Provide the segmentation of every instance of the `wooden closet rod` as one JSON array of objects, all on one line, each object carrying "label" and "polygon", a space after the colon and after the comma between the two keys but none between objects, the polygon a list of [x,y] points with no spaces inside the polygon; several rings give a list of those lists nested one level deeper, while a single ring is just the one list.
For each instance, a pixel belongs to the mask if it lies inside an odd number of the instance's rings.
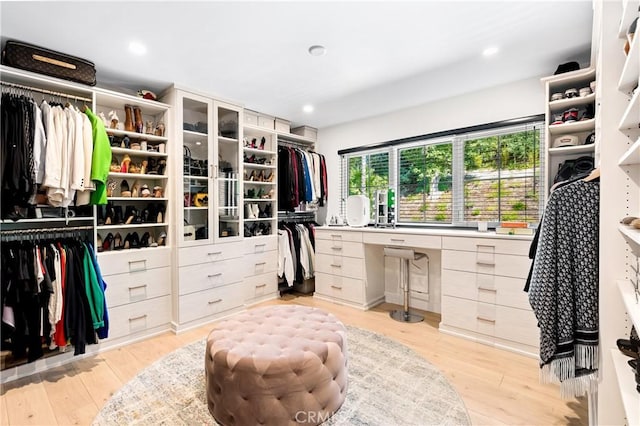
[{"label": "wooden closet rod", "polygon": [[94,101],[92,99],[71,95],[65,93],[52,91],[45,89],[12,83],[1,81],[0,83],[1,85],[15,88],[28,91],[33,91],[41,93],[55,96],[68,99],[72,99],[89,103],[91,103]]}]

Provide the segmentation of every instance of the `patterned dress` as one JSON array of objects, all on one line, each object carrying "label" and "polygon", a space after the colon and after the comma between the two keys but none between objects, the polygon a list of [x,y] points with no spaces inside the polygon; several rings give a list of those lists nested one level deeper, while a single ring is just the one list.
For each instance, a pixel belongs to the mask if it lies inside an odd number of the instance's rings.
[{"label": "patterned dress", "polygon": [[551,195],[545,210],[541,226],[539,242],[534,262],[529,293],[529,300],[537,319],[540,330],[540,348],[541,380],[546,383],[561,383],[561,396],[569,398],[582,395],[587,391],[596,389],[598,369],[598,348],[599,198],[600,183],[580,180],[555,190]]}]

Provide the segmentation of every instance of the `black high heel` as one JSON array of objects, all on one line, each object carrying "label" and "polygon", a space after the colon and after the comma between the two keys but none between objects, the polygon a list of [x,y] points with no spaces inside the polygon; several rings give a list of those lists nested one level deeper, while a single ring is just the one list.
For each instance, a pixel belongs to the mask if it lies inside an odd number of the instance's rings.
[{"label": "black high heel", "polygon": [[117,232],[115,236],[113,239],[113,249],[116,250],[121,250],[122,248],[122,238],[120,234],[118,233]]},{"label": "black high heel", "polygon": [[164,223],[165,219],[165,215],[166,207],[164,204],[159,203],[156,210],[157,212],[156,219],[156,223]]},{"label": "black high heel", "polygon": [[113,223],[116,224],[122,224],[123,222],[123,217],[122,206],[118,205],[117,205],[113,207],[114,214]]},{"label": "black high heel", "polygon": [[124,219],[125,217],[124,224],[129,224],[133,223],[137,216],[135,208],[132,206],[127,206],[125,212]]},{"label": "black high heel", "polygon": [[139,237],[137,232],[133,232],[131,235],[130,246],[131,248],[136,249],[140,248],[140,242]]},{"label": "black high heel", "polygon": [[132,195],[129,186],[128,182],[125,180],[124,179],[121,183],[121,196],[124,197],[131,197]]},{"label": "black high heel", "polygon": [[132,237],[130,233],[128,233],[125,238],[124,241],[122,249],[130,249],[131,247],[131,241]]},{"label": "black high heel", "polygon": [[260,145],[259,148],[260,150],[264,150],[265,145],[266,141],[265,137],[263,136],[261,139]]},{"label": "black high heel", "polygon": [[[105,217],[103,223],[105,225],[111,225],[115,223],[114,220],[115,213],[113,205],[111,203],[107,203],[107,204],[105,208]],[[100,219],[99,222],[100,224]]]},{"label": "black high heel", "polygon": [[140,246],[143,247],[149,247],[150,243],[149,238],[150,240],[150,234],[149,232],[145,232],[142,237],[140,241]]},{"label": "black high heel", "polygon": [[104,250],[103,247],[103,242],[102,238],[100,234],[97,234],[97,250],[98,252],[102,252]]},{"label": "black high heel", "polygon": [[[98,205],[97,208],[97,221],[98,225],[103,225],[105,224],[106,212],[106,206],[104,205]],[[101,245],[100,243],[99,246]]]},{"label": "black high heel", "polygon": [[102,247],[103,251],[108,251],[112,249],[112,246],[114,238],[112,233],[108,233],[102,244]]}]

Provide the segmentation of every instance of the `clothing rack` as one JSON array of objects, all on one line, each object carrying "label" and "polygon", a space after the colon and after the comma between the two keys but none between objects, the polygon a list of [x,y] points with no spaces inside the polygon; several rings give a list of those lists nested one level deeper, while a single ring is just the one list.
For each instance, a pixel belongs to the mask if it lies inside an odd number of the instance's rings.
[{"label": "clothing rack", "polygon": [[317,211],[311,210],[309,211],[296,212],[282,211],[278,211],[278,222],[290,222],[297,223],[314,222],[316,219],[315,215]]},{"label": "clothing rack", "polygon": [[36,92],[44,94],[48,94],[54,96],[67,99],[72,99],[84,102],[91,103],[94,101],[88,98],[71,95],[65,93],[52,91],[36,87],[22,85],[8,82],[0,81],[0,85],[14,88],[30,92]]},{"label": "clothing rack", "polygon": [[278,143],[279,146],[285,146],[293,148],[298,148],[307,151],[312,151],[313,145],[310,145],[309,143],[293,141],[293,140],[278,139],[277,143]]},{"label": "clothing rack", "polygon": [[59,234],[78,233],[85,231],[93,230],[93,226],[73,226],[71,227],[61,227],[41,228],[37,228],[10,230],[0,230],[0,236],[3,241],[11,241],[20,240],[23,238],[11,238],[14,237],[20,237],[27,236],[33,239],[37,238],[41,235]]}]

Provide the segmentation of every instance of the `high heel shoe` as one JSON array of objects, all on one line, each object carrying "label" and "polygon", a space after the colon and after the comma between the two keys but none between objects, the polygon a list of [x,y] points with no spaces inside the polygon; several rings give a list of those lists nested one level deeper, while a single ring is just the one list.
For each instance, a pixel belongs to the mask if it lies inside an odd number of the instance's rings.
[{"label": "high heel shoe", "polygon": [[153,191],[153,197],[156,198],[162,198],[163,196],[163,188],[160,186],[154,186]]},{"label": "high heel shoe", "polygon": [[115,250],[121,250],[122,248],[122,238],[120,234],[118,233],[117,232],[113,240],[114,251]]},{"label": "high heel shoe", "polygon": [[130,246],[130,248],[135,249],[137,249],[141,247],[140,244],[139,236],[137,232],[133,232],[131,235]]},{"label": "high heel shoe", "polygon": [[128,154],[125,154],[121,164],[121,173],[129,173],[129,168],[131,161],[131,159]]},{"label": "high heel shoe", "polygon": [[263,169],[257,175],[255,179],[258,182],[263,182],[265,178]]},{"label": "high heel shoe", "polygon": [[120,188],[121,186],[121,197],[131,197],[131,193],[128,182],[125,180],[124,179],[121,183]]},{"label": "high heel shoe", "polygon": [[256,176],[255,175],[255,170],[252,170],[249,176],[247,176],[249,177],[244,179],[247,181],[254,181]]},{"label": "high heel shoe", "polygon": [[97,250],[98,252],[102,252],[104,250],[103,247],[103,243],[102,238],[100,234],[97,234]]},{"label": "high heel shoe", "polygon": [[102,247],[103,251],[108,251],[112,249],[112,246],[114,238],[112,233],[108,233],[102,244]]},{"label": "high heel shoe", "polygon": [[115,189],[117,185],[116,181],[112,179],[109,179],[107,182],[106,189],[106,193],[107,197],[111,197],[115,195],[114,192]]},{"label": "high heel shoe", "polygon": [[150,197],[151,196],[151,192],[147,184],[143,184],[140,190],[140,195],[144,198]]},{"label": "high heel shoe", "polygon": [[113,217],[113,224],[122,224],[123,222],[123,217],[122,206],[118,205],[117,205],[113,207],[114,216]]},{"label": "high heel shoe", "polygon": [[164,246],[166,243],[166,239],[167,235],[166,232],[162,231],[159,236],[157,243],[158,246]]},{"label": "high heel shoe", "polygon": [[165,219],[165,215],[166,207],[164,204],[158,202],[156,210],[157,212],[156,219],[156,223],[164,223]]},{"label": "high heel shoe", "polygon": [[265,137],[263,136],[261,139],[261,141],[259,147],[260,150],[264,150],[265,145],[266,141]]},{"label": "high heel shoe", "polygon": [[245,219],[256,219],[256,218],[253,211],[252,205],[249,203],[247,204],[245,204]]},{"label": "high heel shoe", "polygon": [[149,232],[145,232],[140,240],[140,247],[149,247],[150,245],[150,241],[149,241],[151,237]]},{"label": "high heel shoe", "polygon": [[111,203],[107,203],[105,210],[106,215],[104,219],[104,225],[111,225],[115,223],[114,218],[115,213],[114,212],[114,208],[112,204]]},{"label": "high heel shoe", "polygon": [[251,143],[250,148],[254,148],[254,150],[257,146],[257,139],[255,138],[254,137],[251,141]]},{"label": "high heel shoe", "polygon": [[139,173],[142,174],[147,174],[148,170],[148,162],[147,160],[143,160],[141,163],[141,165]]},{"label": "high heel shoe", "polygon": [[271,189],[269,192],[261,196],[260,198],[265,199],[272,199],[274,195],[274,189]]},{"label": "high heel shoe", "polygon": [[138,180],[136,180],[131,188],[131,196],[132,198],[136,198],[139,197],[139,185],[137,181]]},{"label": "high heel shoe", "polygon": [[137,216],[135,208],[132,206],[127,206],[125,211],[124,218],[124,224],[129,224],[133,223]]},{"label": "high heel shoe", "polygon": [[130,233],[128,233],[125,238],[124,241],[122,248],[126,250],[131,248],[131,241],[132,237]]},{"label": "high heel shoe", "polygon": [[268,175],[269,176],[264,177],[264,182],[273,182],[275,174],[273,172]]}]

